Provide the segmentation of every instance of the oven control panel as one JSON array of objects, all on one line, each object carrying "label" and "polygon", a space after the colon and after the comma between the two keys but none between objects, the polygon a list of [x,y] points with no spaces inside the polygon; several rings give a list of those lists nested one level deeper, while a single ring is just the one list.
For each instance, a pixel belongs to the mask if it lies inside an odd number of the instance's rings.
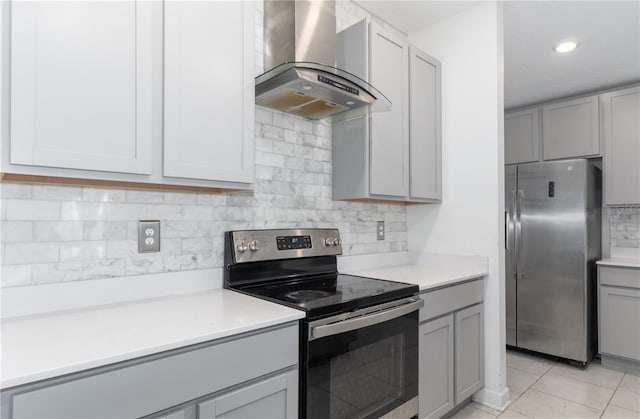
[{"label": "oven control panel", "polygon": [[233,251],[234,259],[236,263],[250,262],[279,259],[286,259],[317,256],[338,255],[342,254],[342,248],[338,229],[279,229],[277,230],[248,230],[227,232],[226,239],[230,241],[226,248]]},{"label": "oven control panel", "polygon": [[312,248],[311,236],[307,235],[302,236],[277,236],[276,241],[277,249],[280,250],[301,249]]}]

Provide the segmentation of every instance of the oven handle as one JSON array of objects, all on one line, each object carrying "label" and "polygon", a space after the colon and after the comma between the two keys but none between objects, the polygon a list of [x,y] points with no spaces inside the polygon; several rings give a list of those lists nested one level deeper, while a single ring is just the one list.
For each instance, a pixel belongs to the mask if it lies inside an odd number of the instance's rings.
[{"label": "oven handle", "polygon": [[[315,326],[311,323],[309,327],[309,341],[324,337],[338,334],[384,322],[407,314],[420,309],[424,305],[424,301],[418,297],[414,299],[407,299],[405,303],[386,310],[377,311],[367,314],[359,315],[357,311],[350,313],[350,318],[325,325],[321,325]],[[370,308],[361,310],[363,311],[370,312]]]}]

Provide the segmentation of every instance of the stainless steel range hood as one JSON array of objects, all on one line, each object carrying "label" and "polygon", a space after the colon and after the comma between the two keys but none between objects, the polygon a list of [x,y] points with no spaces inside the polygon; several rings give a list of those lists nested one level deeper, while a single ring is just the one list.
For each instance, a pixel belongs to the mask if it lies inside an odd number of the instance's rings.
[{"label": "stainless steel range hood", "polygon": [[256,104],[313,119],[322,119],[330,117],[349,117],[369,112],[391,109],[391,103],[384,95],[364,80],[348,72],[335,68],[336,56],[336,35],[335,0],[264,0],[264,73],[256,78]]}]

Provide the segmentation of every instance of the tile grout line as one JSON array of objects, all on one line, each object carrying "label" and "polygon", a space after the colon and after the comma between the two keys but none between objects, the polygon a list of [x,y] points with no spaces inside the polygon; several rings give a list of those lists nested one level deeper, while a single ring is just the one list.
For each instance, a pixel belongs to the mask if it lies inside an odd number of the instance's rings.
[{"label": "tile grout line", "polygon": [[[612,390],[616,391],[619,384],[616,387],[616,389],[614,389],[597,384],[592,382],[584,381],[578,379],[573,377],[567,376],[553,372],[551,372],[552,375],[563,378],[572,380],[583,384],[595,386],[601,388],[601,389]],[[627,374],[625,373],[624,373],[622,377],[625,377],[623,376]]]},{"label": "tile grout line", "polygon": [[[554,365],[556,365],[556,361],[553,361],[547,370],[540,376],[529,386],[514,400],[511,402],[510,406],[498,415],[497,418],[499,418],[511,408],[515,403],[519,399],[523,396],[530,390],[531,390],[533,386],[549,372]],[[525,372],[534,375],[536,375],[526,371],[513,367],[510,367],[520,371]],[[514,409],[514,411],[520,414],[529,417],[532,417],[528,415],[515,410]]]},{"label": "tile grout line", "polygon": [[611,403],[612,399],[614,398],[622,383],[624,379],[624,377],[629,373],[625,372],[622,376],[616,388],[611,396],[608,401],[600,416],[601,419],[604,414],[604,413],[607,409]]},{"label": "tile grout line", "polygon": [[529,371],[507,364],[507,368],[511,368],[519,371],[522,372],[539,377],[541,377],[545,375],[555,364],[555,360],[554,362],[548,370],[546,370],[543,374],[539,376],[536,374],[530,371]]},{"label": "tile grout line", "polygon": [[[601,410],[595,408],[573,400],[562,397],[556,394],[549,393],[540,389],[535,389],[531,388],[536,384],[534,383],[526,390],[528,391],[531,389],[560,399],[586,407],[593,410]],[[570,377],[566,377],[561,375],[552,373],[554,375],[569,379],[585,384],[590,384],[595,386],[601,388],[608,390],[612,390],[611,389],[593,384],[580,381]],[[622,378],[609,400],[606,406],[602,410],[599,416],[599,419],[603,415],[611,400],[615,394],[619,386],[622,381]],[[550,368],[544,375],[539,378],[541,378],[548,373],[552,369]],[[623,376],[624,379],[626,372]],[[556,364],[554,361],[554,365]]]}]

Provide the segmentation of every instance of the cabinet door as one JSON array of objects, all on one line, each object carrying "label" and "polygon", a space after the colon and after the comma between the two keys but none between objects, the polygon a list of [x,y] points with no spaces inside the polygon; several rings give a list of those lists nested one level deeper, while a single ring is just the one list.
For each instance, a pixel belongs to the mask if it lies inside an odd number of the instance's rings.
[{"label": "cabinet door", "polygon": [[184,410],[180,410],[171,413],[160,418],[158,419],[184,419],[188,416],[186,416],[186,411]]},{"label": "cabinet door", "polygon": [[414,47],[410,47],[409,51],[410,77],[409,89],[410,105],[410,128],[409,132],[410,146],[410,198],[439,201],[441,197],[441,65],[439,61]]},{"label": "cabinet door", "polygon": [[533,108],[507,114],[505,115],[504,128],[505,156],[505,164],[509,164],[529,162],[534,162],[539,160],[539,131],[538,108]]},{"label": "cabinet door", "polygon": [[48,1],[30,2],[14,1],[11,7],[11,104],[10,130],[11,163],[16,164],[143,174],[151,173],[151,147],[152,13],[153,3],[145,1]]},{"label": "cabinet door", "polygon": [[253,2],[221,1],[167,1],[165,5],[164,57],[165,61],[164,88],[164,176],[249,183],[253,181],[254,159],[254,29]]},{"label": "cabinet door", "polygon": [[543,140],[543,154],[545,160],[599,155],[599,138],[598,97],[593,96],[544,106],[542,110]]},{"label": "cabinet door", "polygon": [[239,389],[198,405],[198,419],[293,419],[297,417],[298,403],[298,375],[296,370]]},{"label": "cabinet door", "polygon": [[468,398],[484,386],[484,375],[483,304],[478,304],[455,313],[455,355],[456,383],[455,400],[457,404]]},{"label": "cabinet door", "polygon": [[640,361],[640,328],[638,324],[640,317],[640,289],[600,286],[600,314],[599,330],[600,338],[599,346],[601,353],[618,356]]},{"label": "cabinet door", "polygon": [[405,39],[373,22],[370,25],[370,83],[380,90],[392,103],[392,110],[385,112],[375,112],[371,116],[370,157],[370,194],[375,195],[384,195],[400,197],[407,197],[409,193],[409,156],[408,121],[408,47]]},{"label": "cabinet door", "polygon": [[442,416],[454,407],[454,316],[452,314],[420,325],[419,358],[419,418],[438,418]]},{"label": "cabinet door", "polygon": [[601,95],[601,107],[603,115],[603,139],[605,152],[603,156],[605,184],[605,205],[619,205],[640,204],[640,86]]}]

